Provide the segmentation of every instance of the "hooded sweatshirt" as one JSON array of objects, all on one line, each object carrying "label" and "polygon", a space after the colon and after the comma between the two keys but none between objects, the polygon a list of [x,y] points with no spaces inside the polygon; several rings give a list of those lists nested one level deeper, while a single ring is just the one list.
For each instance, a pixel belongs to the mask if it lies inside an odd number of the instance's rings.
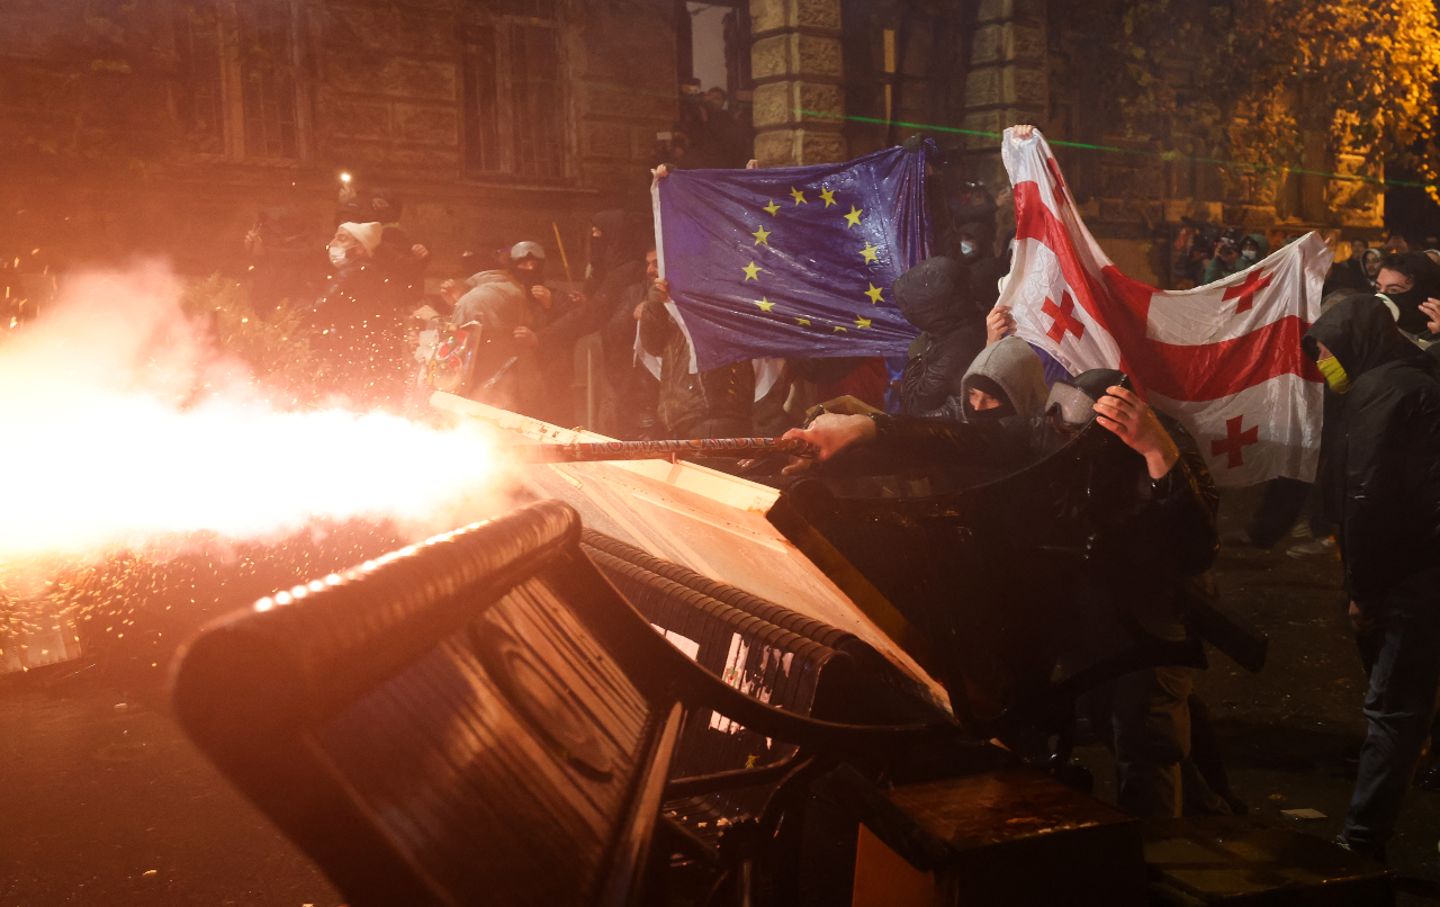
[{"label": "hooded sweatshirt", "polygon": [[896,304],[908,321],[923,332],[913,345],[902,379],[901,410],[904,415],[933,415],[960,418],[963,408],[962,380],[966,369],[985,346],[984,317],[968,299],[966,268],[959,262],[942,256],[930,258],[912,267],[898,278],[894,285]]},{"label": "hooded sweatshirt", "polygon": [[1429,298],[1440,298],[1440,268],[1425,253],[1412,252],[1400,254],[1407,268],[1414,276],[1414,283],[1410,289],[1399,293],[1384,294],[1396,307],[1395,317],[1402,332],[1423,347],[1429,347],[1435,340],[1428,332],[1427,317],[1418,307]]},{"label": "hooded sweatshirt", "polygon": [[1311,358],[1318,358],[1320,343],[1337,359],[1349,380],[1349,389],[1343,396],[1343,413],[1324,428],[1327,470],[1321,480],[1327,503],[1338,514],[1347,590],[1352,600],[1367,610],[1383,606],[1388,592],[1399,582],[1417,573],[1440,568],[1440,387],[1434,363],[1400,333],[1388,309],[1377,296],[1345,299],[1320,316],[1301,342]]},{"label": "hooded sweatshirt", "polygon": [[[972,362],[962,380],[963,413],[966,421],[985,421],[987,417],[996,419],[1007,429],[1018,427],[1027,429],[1031,422],[1043,413],[1048,392],[1040,359],[1027,342],[1012,334],[981,351]],[[969,407],[968,396],[970,389],[979,389],[999,398],[1004,405],[998,410],[976,413]]]}]

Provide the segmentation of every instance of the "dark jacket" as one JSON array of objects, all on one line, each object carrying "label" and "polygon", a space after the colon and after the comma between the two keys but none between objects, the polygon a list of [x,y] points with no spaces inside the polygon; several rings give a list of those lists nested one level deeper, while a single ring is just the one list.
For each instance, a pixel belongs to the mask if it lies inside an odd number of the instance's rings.
[{"label": "dark jacket", "polygon": [[666,308],[663,300],[653,286],[646,292],[639,333],[641,344],[645,351],[661,358],[659,416],[673,438],[713,437],[715,431],[738,435],[750,435],[755,388],[753,364],[748,360],[698,373],[689,372],[690,350],[685,335]]},{"label": "dark jacket", "polygon": [[476,321],[480,326],[477,343],[473,351],[468,377],[462,390],[466,395],[485,403],[529,415],[542,390],[538,356],[535,351],[514,338],[515,328],[533,326],[533,312],[523,289],[510,272],[497,269],[478,273],[467,280],[472,287],[457,303],[452,319],[458,327]]},{"label": "dark jacket", "polygon": [[1343,300],[1320,317],[1302,341],[1313,358],[1322,343],[1338,360],[1350,380],[1338,429],[1332,429],[1335,450],[1327,452],[1326,496],[1340,503],[1340,538],[1347,592],[1364,609],[1382,605],[1388,591],[1403,578],[1440,566],[1440,388],[1434,360],[1417,349],[1399,331],[1388,309],[1375,296]]},{"label": "dark jacket", "polygon": [[963,404],[961,383],[966,370],[985,345],[984,317],[967,298],[968,275],[964,266],[950,258],[934,256],[903,273],[894,285],[896,304],[908,321],[923,332],[914,343],[902,378],[901,412],[906,415],[958,415]]},{"label": "dark jacket", "polygon": [[[1089,551],[1070,578],[1072,595],[1111,601],[1126,630],[1176,642],[1184,635],[1183,613],[1198,593],[1196,579],[1212,565],[1218,546],[1216,523],[1218,494],[1199,448],[1179,424],[1162,415],[1161,420],[1179,447],[1181,457],[1161,480],[1151,481],[1143,459],[1094,423],[1086,429],[1087,437],[1072,441],[1089,451],[1083,512],[1049,527],[1029,527],[1032,534],[1043,532],[1065,539],[1064,546],[1084,545]],[[997,423],[958,423],[950,420],[901,417],[877,417],[877,445],[889,456],[965,471],[973,483],[1016,471],[1014,438]],[[1033,452],[1047,446],[1036,442]]]},{"label": "dark jacket", "polygon": [[1008,271],[1008,264],[994,253],[994,232],[993,221],[963,223],[958,229],[959,240],[972,240],[978,248],[971,256],[960,259],[967,269],[968,299],[984,316],[993,308],[999,297],[999,281]]}]

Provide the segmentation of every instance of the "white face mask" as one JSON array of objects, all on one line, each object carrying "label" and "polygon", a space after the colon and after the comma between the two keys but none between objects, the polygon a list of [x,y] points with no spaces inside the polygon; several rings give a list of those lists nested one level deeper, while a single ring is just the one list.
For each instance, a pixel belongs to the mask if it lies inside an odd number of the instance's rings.
[{"label": "white face mask", "polygon": [[1253,249],[1247,249],[1241,252],[1241,258],[1247,261],[1255,261],[1258,257],[1258,252]]},{"label": "white face mask", "polygon": [[977,248],[974,242],[966,241],[961,241],[958,248],[963,256],[968,256],[974,254]]},{"label": "white face mask", "polygon": [[329,258],[333,265],[338,266],[342,264],[347,260],[348,254],[348,249],[332,244],[327,246]]}]

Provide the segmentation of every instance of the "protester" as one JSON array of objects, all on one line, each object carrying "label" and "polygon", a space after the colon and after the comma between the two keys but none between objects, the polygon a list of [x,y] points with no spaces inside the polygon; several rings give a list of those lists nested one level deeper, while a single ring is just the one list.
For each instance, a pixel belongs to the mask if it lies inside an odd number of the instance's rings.
[{"label": "protester", "polygon": [[[611,392],[612,423],[608,433],[623,438],[645,439],[664,436],[658,413],[661,381],[636,361],[635,348],[639,309],[659,278],[658,256],[655,248],[646,251],[644,276],[622,290],[609,322],[602,328],[602,351],[605,377]],[[628,356],[624,345],[628,339],[630,344]]]},{"label": "protester", "polygon": [[528,413],[543,392],[533,327],[533,313],[526,289],[519,276],[521,270],[512,260],[511,267],[483,270],[468,279],[469,289],[457,302],[451,319],[460,328],[471,326],[468,372],[457,392],[479,401],[517,412]]},{"label": "protester", "polygon": [[893,284],[896,304],[908,321],[923,332],[912,344],[901,387],[901,412],[906,415],[948,415],[958,418],[963,404],[962,380],[966,369],[984,347],[986,338],[984,317],[969,297],[969,276],[964,266],[951,258],[935,257],[921,262],[908,270]]},{"label": "protester", "polygon": [[244,243],[250,258],[250,299],[256,311],[266,311],[282,305],[285,301],[304,302],[314,299],[320,290],[324,273],[314,251],[314,226],[295,205],[260,210],[254,225],[246,235]]},{"label": "protester", "polygon": [[1253,233],[1245,236],[1239,243],[1239,269],[1247,268],[1256,263],[1268,253],[1269,245],[1264,235],[1260,233]]},{"label": "protester", "polygon": [[394,292],[407,303],[413,302],[424,294],[424,273],[432,256],[425,246],[412,240],[399,223],[404,210],[403,201],[392,189],[377,188],[369,194],[369,219],[382,224],[383,230],[381,242],[375,251],[376,266],[381,269],[383,277],[394,285]]},{"label": "protester", "polygon": [[994,251],[994,229],[991,223],[983,221],[973,221],[960,224],[957,230],[959,260],[967,267],[968,294],[971,303],[983,313],[988,313],[999,299],[999,281],[1009,268]]},{"label": "protester", "polygon": [[1008,443],[1013,446],[1013,454],[1000,454],[1011,459],[1017,468],[1028,460],[1037,423],[1043,413],[1048,391],[1040,358],[1029,344],[1018,337],[1010,336],[1001,339],[981,351],[967,369],[961,383],[963,407],[960,417],[968,423],[994,423],[1003,430],[1003,440],[997,438],[997,444]]},{"label": "protester", "polygon": [[1326,475],[1330,493],[1341,500],[1340,541],[1350,616],[1360,634],[1369,672],[1369,688],[1363,705],[1368,729],[1360,755],[1356,785],[1339,840],[1347,848],[1382,859],[1430,729],[1440,680],[1440,387],[1433,362],[1406,339],[1378,298],[1345,299],[1323,314],[1305,335],[1303,345],[1334,392],[1345,396],[1343,439],[1335,452],[1338,462]]},{"label": "protester", "polygon": [[528,324],[515,329],[513,336],[520,345],[533,351],[539,375],[539,389],[531,396],[527,414],[550,423],[565,426],[574,425],[575,417],[572,385],[574,380],[574,346],[578,338],[570,327],[574,320],[567,316],[577,307],[577,298],[568,292],[556,292],[546,284],[546,257],[543,247],[535,241],[523,241],[514,245],[509,252],[509,269],[524,292],[528,311]]},{"label": "protester", "polygon": [[1382,255],[1378,249],[1362,249],[1345,261],[1337,262],[1331,269],[1322,288],[1322,297],[1327,297],[1334,293],[1344,291],[1359,292],[1367,294],[1374,292],[1376,288],[1375,279],[1378,273]]},{"label": "protester", "polygon": [[750,359],[702,372],[692,371],[690,346],[685,334],[668,309],[669,291],[667,282],[662,279],[653,283],[638,311],[640,343],[645,351],[661,360],[659,414],[671,438],[746,437],[752,433],[752,408],[755,398],[755,371]]},{"label": "protester", "polygon": [[368,404],[394,404],[403,393],[408,357],[403,347],[403,317],[395,302],[395,297],[373,257],[382,239],[383,228],[378,222],[362,223],[342,222],[326,249],[333,269],[327,289],[315,302],[305,318],[311,333],[310,347],[323,361],[317,387],[322,394],[341,393]]},{"label": "protester", "polygon": [[1206,284],[1221,280],[1243,269],[1246,265],[1241,262],[1238,245],[1232,236],[1222,236],[1216,242],[1214,256],[1205,267],[1201,282]]},{"label": "protester", "polygon": [[1381,261],[1376,280],[1379,291],[1395,308],[1394,314],[1399,327],[1406,337],[1423,347],[1428,346],[1436,339],[1427,326],[1428,317],[1420,306],[1432,299],[1440,299],[1440,268],[1422,252],[1404,252],[1388,255]]},{"label": "protester", "polygon": [[[1092,417],[1135,453],[1121,462],[1108,504],[1117,515],[1110,544],[1123,555],[1124,571],[1118,559],[1076,577],[1075,596],[1104,599],[1147,635],[1170,641],[1185,637],[1182,610],[1192,579],[1207,569],[1214,558],[1216,494],[1203,458],[1178,424],[1160,418],[1137,394],[1121,385],[1119,373],[1096,369],[1051,392],[1056,404],[1042,423],[1059,435],[1055,441],[1039,441],[1037,451],[1074,435]],[[1178,816],[1182,805],[1182,766],[1189,753],[1191,668],[1155,667],[1125,675],[1104,692],[1117,766],[1117,800],[1121,807],[1139,816]],[[807,428],[788,431],[784,437],[807,441],[821,462],[855,447],[875,446],[888,458],[922,458],[939,470],[961,463],[1013,466],[1013,449],[999,420],[970,422],[878,415],[844,415],[829,413],[818,416]],[[803,460],[791,466],[791,471],[804,468]]]}]

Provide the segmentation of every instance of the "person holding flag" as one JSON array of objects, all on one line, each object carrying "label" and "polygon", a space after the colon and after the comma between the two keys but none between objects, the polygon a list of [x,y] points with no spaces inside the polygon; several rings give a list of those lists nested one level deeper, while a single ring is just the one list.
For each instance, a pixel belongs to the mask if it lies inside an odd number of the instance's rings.
[{"label": "person holding flag", "polygon": [[[1126,461],[1131,479],[1116,482],[1115,500],[1106,502],[1122,519],[1118,548],[1133,567],[1127,573],[1105,568],[1079,579],[1075,594],[1103,597],[1136,617],[1149,635],[1172,641],[1184,636],[1182,612],[1198,576],[1211,566],[1218,543],[1215,527],[1217,493],[1204,456],[1180,422],[1162,417],[1114,366],[1154,362],[1153,353],[1126,358],[1098,315],[1113,301],[1103,275],[1107,266],[1116,285],[1132,291],[1141,285],[1123,282],[1073,212],[1057,163],[1032,153],[1028,170],[1011,169],[1015,180],[1019,239],[1015,268],[998,304],[1013,315],[1020,337],[1080,377],[1056,386],[1046,409],[1073,430],[1086,421],[1076,406],[1062,407],[1059,400],[1081,391],[1099,425],[1119,439],[1136,456]],[[1181,766],[1189,756],[1191,668],[1158,666],[1120,677],[1105,697],[1117,760],[1118,804],[1140,816],[1179,816],[1183,803]],[[931,456],[982,462],[997,449],[980,426],[921,419],[826,414],[786,436],[808,441],[820,461],[862,444],[901,454],[922,450]],[[1042,141],[1031,127],[1017,127],[1007,132],[1007,163],[1014,164],[1014,143]],[[1043,317],[1051,322],[1044,331],[1037,330]],[[1158,380],[1167,376],[1162,369],[1151,370]],[[1063,343],[1084,340],[1084,348]]]}]

